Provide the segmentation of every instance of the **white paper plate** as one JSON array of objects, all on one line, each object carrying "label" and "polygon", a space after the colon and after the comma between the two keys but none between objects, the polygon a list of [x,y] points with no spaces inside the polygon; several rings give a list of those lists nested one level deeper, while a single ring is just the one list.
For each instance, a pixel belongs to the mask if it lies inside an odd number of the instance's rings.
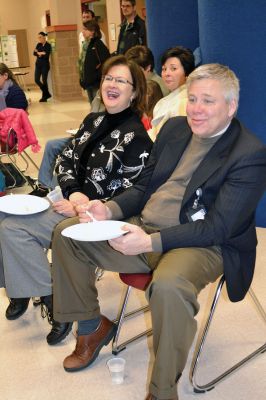
[{"label": "white paper plate", "polygon": [[121,236],[127,232],[120,228],[126,224],[124,221],[116,221],[108,220],[106,221],[100,221],[76,224],[66,228],[62,231],[62,235],[80,241],[101,241],[113,239]]},{"label": "white paper plate", "polygon": [[50,204],[48,200],[46,199],[31,195],[19,194],[12,195],[7,195],[0,198],[0,211],[10,214],[17,215],[29,215],[41,212],[49,208]]}]

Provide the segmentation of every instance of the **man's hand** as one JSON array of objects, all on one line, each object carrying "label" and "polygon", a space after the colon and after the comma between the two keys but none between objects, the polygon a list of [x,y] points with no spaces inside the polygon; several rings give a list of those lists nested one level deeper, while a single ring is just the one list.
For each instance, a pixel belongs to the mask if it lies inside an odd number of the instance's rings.
[{"label": "man's hand", "polygon": [[54,202],[52,206],[54,211],[67,217],[72,217],[77,215],[76,211],[73,205],[69,200],[64,199],[56,202]]},{"label": "man's hand", "polygon": [[111,216],[111,212],[107,206],[99,200],[93,200],[89,202],[89,203],[77,206],[76,210],[78,214],[80,222],[87,222],[92,221],[91,217],[85,213],[87,212],[85,211],[89,211],[93,216],[96,220],[104,220],[111,219],[112,215]]},{"label": "man's hand", "polygon": [[151,236],[146,233],[138,226],[130,224],[125,223],[122,229],[128,232],[124,235],[120,237],[115,239],[109,240],[109,243],[111,247],[125,255],[137,255],[143,253],[152,252],[152,243]]}]

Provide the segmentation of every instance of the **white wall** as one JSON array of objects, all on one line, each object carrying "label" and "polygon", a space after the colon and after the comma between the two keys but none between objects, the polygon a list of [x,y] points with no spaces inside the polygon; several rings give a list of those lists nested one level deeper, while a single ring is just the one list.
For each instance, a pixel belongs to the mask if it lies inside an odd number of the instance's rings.
[{"label": "white wall", "polygon": [[[4,35],[8,33],[8,29],[27,29],[27,35],[30,63],[30,72],[26,79],[27,84],[34,84],[34,70],[35,58],[33,55],[33,51],[36,45],[38,32],[45,30],[41,23],[44,19],[46,10],[51,10],[51,25],[70,24],[81,24],[80,4],[80,0],[8,0],[0,0],[0,34]],[[68,7],[64,7],[68,4]]]}]

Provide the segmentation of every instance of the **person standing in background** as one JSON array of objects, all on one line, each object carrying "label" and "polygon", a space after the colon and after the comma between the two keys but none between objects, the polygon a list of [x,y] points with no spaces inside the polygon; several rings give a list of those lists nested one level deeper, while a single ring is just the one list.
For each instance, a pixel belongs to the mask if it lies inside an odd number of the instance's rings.
[{"label": "person standing in background", "polygon": [[[83,25],[84,23],[89,21],[94,20],[97,22],[95,15],[95,14],[92,10],[88,10],[84,9],[82,13],[82,21]],[[82,50],[82,45],[85,40],[83,33],[83,31],[81,31],[79,35],[79,44],[80,54]],[[101,35],[101,39],[105,46],[107,46],[106,39],[104,32],[101,30],[100,30],[102,37]]]},{"label": "person standing in background", "polygon": [[124,17],[121,27],[118,39],[118,44],[116,54],[125,54],[128,49],[136,45],[147,45],[146,32],[145,21],[138,16],[136,12],[136,0],[122,0],[121,5],[122,13]]},{"label": "person standing in background", "polygon": [[95,20],[90,20],[92,21],[85,22],[83,26],[83,33],[85,40],[82,47],[82,51],[80,55],[79,62],[80,84],[83,89],[87,91],[88,95],[89,102],[91,103],[96,94],[96,93],[100,86],[102,65],[106,59],[110,56],[109,50],[106,47],[101,40],[101,35],[100,28],[98,24]]},{"label": "person standing in background", "polygon": [[17,82],[13,73],[4,63],[0,63],[0,111],[6,108],[15,108],[27,110],[28,106],[28,102],[25,95],[24,91],[20,87]]},{"label": "person standing in background", "polygon": [[51,45],[47,42],[46,38],[47,34],[44,32],[39,32],[38,37],[38,42],[34,50],[33,55],[36,56],[35,73],[35,82],[40,88],[42,92],[42,96],[39,102],[46,102],[51,96],[48,89],[47,79],[50,68],[49,58],[51,51]]}]

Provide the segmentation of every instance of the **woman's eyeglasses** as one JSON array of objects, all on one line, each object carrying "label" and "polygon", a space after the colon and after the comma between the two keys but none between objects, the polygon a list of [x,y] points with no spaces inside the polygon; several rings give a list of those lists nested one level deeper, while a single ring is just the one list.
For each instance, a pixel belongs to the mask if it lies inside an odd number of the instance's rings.
[{"label": "woman's eyeglasses", "polygon": [[134,84],[126,79],[121,77],[114,77],[110,75],[105,75],[103,76],[102,77],[102,81],[108,82],[112,82],[113,80],[119,85],[124,85],[129,84],[134,87]]}]

